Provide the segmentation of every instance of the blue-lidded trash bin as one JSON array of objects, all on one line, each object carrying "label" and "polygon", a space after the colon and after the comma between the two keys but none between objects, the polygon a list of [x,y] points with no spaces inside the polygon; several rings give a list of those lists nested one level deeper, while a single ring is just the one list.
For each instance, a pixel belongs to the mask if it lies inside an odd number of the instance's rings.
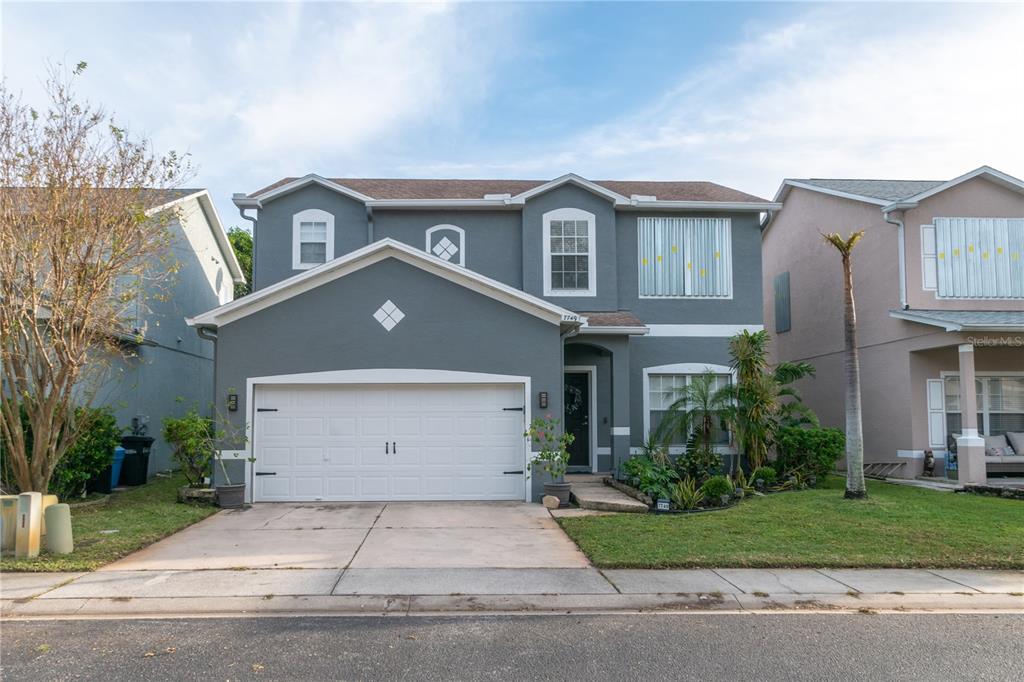
[{"label": "blue-lidded trash bin", "polygon": [[116,446],[114,450],[114,456],[111,467],[111,488],[117,487],[120,476],[122,466],[125,456],[125,452],[124,448],[120,446]]}]

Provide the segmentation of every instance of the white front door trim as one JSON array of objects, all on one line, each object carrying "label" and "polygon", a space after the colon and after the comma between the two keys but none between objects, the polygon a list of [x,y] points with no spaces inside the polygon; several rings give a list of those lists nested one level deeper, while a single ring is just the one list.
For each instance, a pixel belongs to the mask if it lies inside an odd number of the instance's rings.
[{"label": "white front door trim", "polygon": [[[569,365],[563,367],[563,373],[570,373],[575,372],[588,374],[588,392],[590,396],[589,407],[590,412],[588,418],[590,437],[589,455],[592,473],[598,473],[597,446],[597,366],[591,365]],[[564,399],[563,401],[563,425],[564,421]]]},{"label": "white front door trim", "polygon": [[[327,384],[522,384],[524,391],[524,429],[531,421],[531,377],[521,376],[433,369],[404,369],[374,368],[376,369],[334,370],[317,372],[250,377],[246,380],[246,430],[247,440],[245,449],[246,459],[251,458],[254,452],[255,390],[258,385],[289,384],[306,385]],[[529,475],[531,456],[530,440],[523,436],[525,489],[524,502],[531,502]],[[255,465],[249,468],[248,485],[255,492]]]}]

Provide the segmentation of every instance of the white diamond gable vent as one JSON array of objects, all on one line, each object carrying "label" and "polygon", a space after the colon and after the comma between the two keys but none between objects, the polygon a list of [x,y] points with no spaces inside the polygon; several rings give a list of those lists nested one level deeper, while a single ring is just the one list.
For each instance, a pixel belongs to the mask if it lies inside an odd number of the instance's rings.
[{"label": "white diamond gable vent", "polygon": [[405,315],[390,299],[381,305],[373,315],[374,319],[383,326],[385,330],[389,332],[403,320]]}]

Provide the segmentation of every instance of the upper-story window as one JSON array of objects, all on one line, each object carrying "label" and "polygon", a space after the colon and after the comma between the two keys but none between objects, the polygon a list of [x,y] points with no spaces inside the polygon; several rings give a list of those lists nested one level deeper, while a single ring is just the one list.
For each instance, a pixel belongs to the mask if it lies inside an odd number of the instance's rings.
[{"label": "upper-story window", "polygon": [[438,224],[426,230],[426,251],[441,259],[465,267],[465,231],[460,227],[449,224]]},{"label": "upper-story window", "polygon": [[639,293],[641,297],[696,298],[732,298],[731,223],[729,218],[641,217],[638,221]]},{"label": "upper-story window", "polygon": [[594,214],[575,208],[561,208],[543,214],[544,295],[549,296],[596,296],[596,279],[595,275],[596,251],[595,218]]},{"label": "upper-story window", "polygon": [[951,299],[1024,298],[1024,218],[935,218],[932,225],[922,225],[921,230],[922,289],[935,292],[937,297]]},{"label": "upper-story window", "polygon": [[293,269],[308,269],[325,263],[334,258],[334,216],[326,211],[315,209],[308,209],[297,213],[293,217]]}]

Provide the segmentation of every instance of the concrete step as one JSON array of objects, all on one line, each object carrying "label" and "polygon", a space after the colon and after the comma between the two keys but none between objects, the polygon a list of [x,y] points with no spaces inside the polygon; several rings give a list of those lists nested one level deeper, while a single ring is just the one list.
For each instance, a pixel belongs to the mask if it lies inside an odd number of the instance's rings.
[{"label": "concrete step", "polygon": [[566,480],[572,484],[572,495],[578,505],[582,509],[612,512],[633,513],[648,513],[647,505],[603,483],[602,477],[594,475],[579,475],[577,476],[567,476]]}]

